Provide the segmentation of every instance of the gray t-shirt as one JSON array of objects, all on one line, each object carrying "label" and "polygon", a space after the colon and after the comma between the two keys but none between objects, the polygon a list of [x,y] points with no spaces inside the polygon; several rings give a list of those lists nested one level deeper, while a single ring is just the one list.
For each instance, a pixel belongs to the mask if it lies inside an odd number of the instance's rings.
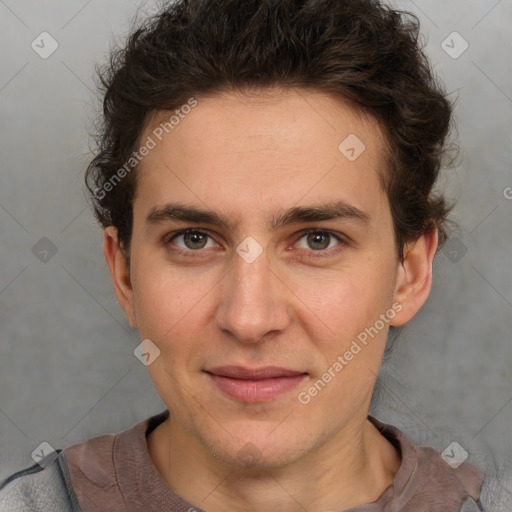
[{"label": "gray t-shirt", "polygon": [[[63,452],[69,473],[72,486],[82,512],[133,512],[137,511],[166,512],[204,512],[199,506],[188,502],[173,491],[167,484],[152,462],[148,450],[147,435],[168,417],[169,412],[165,411],[138,423],[128,429],[116,434],[101,435],[65,448]],[[401,455],[402,461],[392,484],[373,502],[343,511],[348,512],[477,512],[483,510],[479,501],[479,496],[484,476],[480,470],[466,461],[455,469],[445,462],[438,451],[429,447],[413,445],[400,430],[394,426],[385,424],[370,415],[368,418],[397,449]]]}]

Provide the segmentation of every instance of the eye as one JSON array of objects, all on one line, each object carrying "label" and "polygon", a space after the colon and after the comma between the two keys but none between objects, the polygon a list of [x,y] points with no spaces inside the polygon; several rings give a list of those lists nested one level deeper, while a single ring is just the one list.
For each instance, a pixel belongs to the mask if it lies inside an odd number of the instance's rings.
[{"label": "eye", "polygon": [[[311,253],[318,253],[313,256],[323,256],[331,253],[331,250],[335,250],[343,248],[347,243],[343,236],[326,230],[313,229],[302,232],[302,235],[295,244],[298,249],[305,250]],[[165,240],[165,245],[173,245],[173,250],[178,253],[187,254],[194,253],[200,253],[202,249],[216,248],[218,245],[209,233],[201,230],[188,228],[177,232],[171,233]]]},{"label": "eye", "polygon": [[[168,238],[167,243],[172,242],[180,249],[187,251],[194,251],[196,252],[201,249],[205,249],[217,246],[211,237],[208,233],[198,230],[188,229],[173,234],[171,238]],[[212,240],[208,246],[208,239]]]},{"label": "eye", "polygon": [[[311,229],[304,233],[297,243],[299,249],[311,249],[315,252],[322,252],[340,246],[344,245],[345,242],[343,238],[329,231],[315,229]],[[301,240],[306,241],[302,245],[300,244]]]}]

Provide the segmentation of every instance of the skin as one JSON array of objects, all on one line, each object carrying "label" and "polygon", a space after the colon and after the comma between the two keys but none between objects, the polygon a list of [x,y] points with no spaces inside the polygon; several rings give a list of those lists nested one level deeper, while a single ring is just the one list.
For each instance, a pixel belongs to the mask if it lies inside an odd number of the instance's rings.
[{"label": "skin", "polygon": [[[388,200],[378,175],[385,172],[386,147],[377,121],[326,93],[289,88],[246,95],[234,91],[198,98],[198,105],[144,158],[138,169],[140,179],[134,203],[134,222],[129,267],[124,259],[114,226],[104,231],[104,251],[118,299],[132,326],[140,330],[140,340],[149,338],[162,352],[148,368],[156,389],[170,411],[170,418],[148,436],[148,449],[153,462],[169,486],[193,504],[209,511],[338,511],[373,501],[391,484],[401,462],[399,454],[367,419],[372,393],[382,359],[389,325],[403,325],[415,315],[427,298],[431,288],[432,262],[438,243],[435,229],[405,247],[405,260],[398,261]],[[254,368],[273,365],[309,373],[304,384],[265,403],[243,403],[224,396],[213,384],[203,369],[230,364]],[[269,223],[270,216],[293,207],[317,205],[341,199],[369,215],[368,224],[345,218],[287,225],[273,231]],[[402,310],[305,406],[296,399],[299,392],[310,388],[349,347],[358,334],[376,322],[396,302]],[[176,202],[216,211],[233,221],[232,229],[173,220],[148,225],[144,220],[152,208]],[[367,147],[352,163],[337,148],[349,134],[355,134]],[[249,264],[235,250],[250,235],[264,251]],[[326,230],[348,237],[345,243],[329,238],[309,241],[304,229]],[[172,240],[172,233],[185,228],[202,229],[210,236],[187,241],[182,235]],[[160,111],[151,118],[140,140],[144,140],[164,117]],[[257,455],[252,463],[240,458],[249,445]]]}]

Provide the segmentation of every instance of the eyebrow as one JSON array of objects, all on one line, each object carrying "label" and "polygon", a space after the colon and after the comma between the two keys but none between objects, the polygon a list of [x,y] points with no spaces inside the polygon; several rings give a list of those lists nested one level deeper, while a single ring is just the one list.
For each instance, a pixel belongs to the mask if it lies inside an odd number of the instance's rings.
[{"label": "eyebrow", "polygon": [[[270,217],[270,225],[273,230],[289,225],[330,220],[350,220],[365,225],[369,225],[371,218],[369,214],[341,200],[320,205],[302,206],[293,207],[287,210],[278,212]],[[209,224],[229,230],[234,230],[235,224],[232,219],[211,210],[179,203],[169,203],[159,207],[152,207],[146,218],[146,224],[150,225],[175,220],[184,221],[199,224]]]}]

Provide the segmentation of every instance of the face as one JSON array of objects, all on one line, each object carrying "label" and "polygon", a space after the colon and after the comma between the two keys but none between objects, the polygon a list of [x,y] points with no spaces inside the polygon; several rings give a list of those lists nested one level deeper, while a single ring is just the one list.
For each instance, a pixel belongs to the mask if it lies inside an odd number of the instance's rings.
[{"label": "face", "polygon": [[[140,178],[135,199],[129,282],[122,283],[122,261],[111,238],[106,252],[119,299],[132,325],[140,330],[140,339],[150,339],[161,353],[147,368],[177,427],[226,462],[241,464],[247,450],[257,453],[258,463],[271,467],[293,462],[319,448],[355,422],[364,422],[385,346],[388,327],[407,321],[419,307],[415,301],[409,307],[404,299],[421,273],[397,260],[390,209],[379,175],[385,173],[385,147],[377,122],[325,93],[286,90],[248,97],[236,92],[198,98],[198,104],[159,142],[153,132],[168,115],[154,115],[141,139],[150,136],[158,142],[139,165]],[[421,261],[428,259],[423,245]]]}]

